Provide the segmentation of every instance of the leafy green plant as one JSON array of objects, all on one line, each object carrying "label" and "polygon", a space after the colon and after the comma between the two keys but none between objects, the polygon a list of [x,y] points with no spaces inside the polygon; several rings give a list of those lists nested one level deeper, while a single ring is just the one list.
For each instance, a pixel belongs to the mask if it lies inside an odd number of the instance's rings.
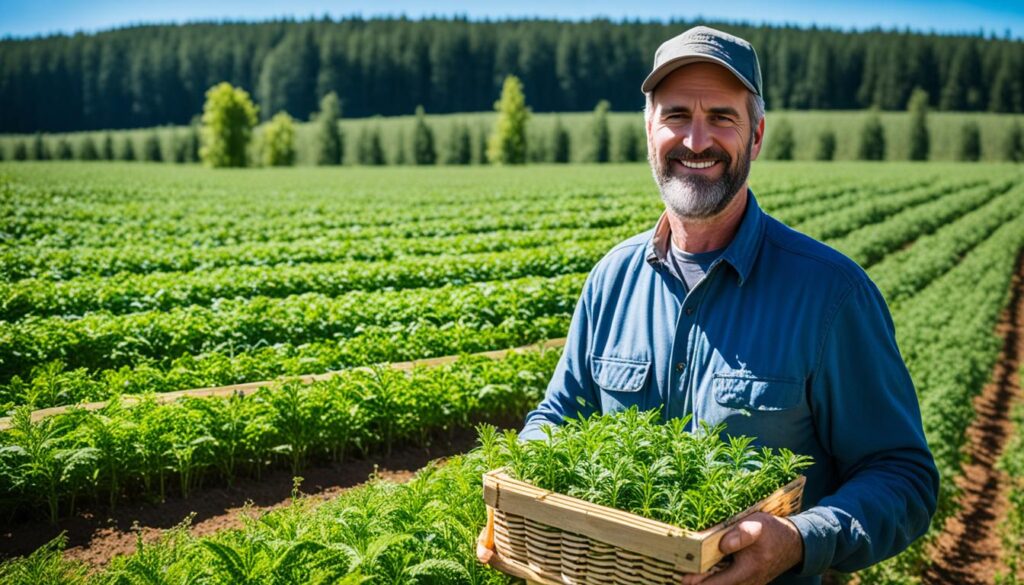
[{"label": "leafy green plant", "polygon": [[497,441],[493,430],[482,431],[482,448],[490,464],[506,468],[511,476],[540,487],[680,526],[691,531],[700,531],[720,522],[747,508],[798,477],[800,471],[812,464],[811,459],[784,449],[774,452],[767,448],[755,449],[753,437],[728,437],[724,426],[701,425],[694,433],[687,432],[688,418],[661,425],[659,411],[640,412],[635,407],[622,412],[572,421],[561,427],[547,427],[547,440],[518,442],[510,431],[504,441]]}]

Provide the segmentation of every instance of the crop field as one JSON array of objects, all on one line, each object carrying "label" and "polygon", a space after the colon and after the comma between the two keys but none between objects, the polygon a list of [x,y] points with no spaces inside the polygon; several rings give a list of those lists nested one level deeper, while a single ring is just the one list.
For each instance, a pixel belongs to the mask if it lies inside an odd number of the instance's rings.
[{"label": "crop field", "polygon": [[[59,538],[23,558],[15,543],[26,526],[60,527],[83,514],[107,514],[128,506],[158,508],[167,498],[201,498],[213,488],[244,490],[277,470],[300,476],[312,466],[378,460],[398,448],[439,444],[482,423],[514,427],[541,397],[558,356],[581,287],[590,268],[618,241],[652,227],[663,207],[645,164],[535,165],[523,168],[307,168],[227,170],[160,164],[0,162],[0,408],[0,552],[0,583],[508,583],[510,579],[475,562],[474,542],[486,517],[479,484],[490,458],[482,448],[427,466],[407,483],[374,480],[323,502],[295,495],[289,505],[243,521],[240,527],[196,536],[185,524],[138,543],[136,552],[89,565],[70,553]],[[837,248],[863,266],[889,302],[901,350],[918,391],[927,436],[943,478],[939,509],[929,534],[900,556],[857,574],[861,583],[942,582],[949,528],[965,510],[965,456],[980,416],[974,400],[989,391],[997,363],[1007,371],[995,385],[1007,389],[997,408],[1008,449],[998,465],[1008,478],[997,516],[989,519],[1004,583],[1024,579],[1021,408],[1009,409],[1020,389],[1021,258],[1024,251],[1024,166],[992,163],[757,163],[750,182],[762,208],[785,223]],[[270,385],[211,396],[168,393],[260,381]],[[399,370],[387,364],[461,356]],[[469,354],[521,348],[499,359]],[[481,426],[483,438],[494,440],[494,429]]]}]

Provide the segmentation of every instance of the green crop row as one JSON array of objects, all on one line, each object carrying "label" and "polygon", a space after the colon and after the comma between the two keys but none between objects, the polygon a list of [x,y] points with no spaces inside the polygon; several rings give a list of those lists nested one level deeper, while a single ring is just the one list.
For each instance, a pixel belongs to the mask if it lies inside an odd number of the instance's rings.
[{"label": "green crop row", "polygon": [[[170,532],[160,544],[140,544],[136,554],[116,559],[107,570],[87,578],[85,568],[62,558],[53,547],[42,549],[30,558],[4,564],[0,574],[15,584],[43,577],[68,582],[122,583],[144,573],[228,581],[258,574],[298,580],[339,579],[344,575],[373,576],[405,582],[418,582],[416,575],[445,573],[446,583],[507,583],[506,579],[478,565],[473,556],[475,535],[485,519],[479,493],[479,477],[488,467],[483,457],[475,452],[465,458],[456,458],[442,469],[428,468],[407,485],[380,482],[348,492],[336,500],[314,509],[302,503],[247,523],[246,527],[201,538],[190,537],[184,529]],[[1020,220],[1005,226],[966,257],[962,263],[928,287],[894,315],[901,331],[912,326],[928,326],[936,302],[974,301],[974,314],[946,325],[977,321],[966,333],[952,334],[943,343],[947,353],[968,337],[991,337],[993,319],[1003,301],[1013,262],[1024,233]],[[920,567],[922,546],[916,546],[911,552],[860,574],[861,582],[912,582]],[[913,362],[912,373],[924,398],[936,391],[929,382],[942,381],[950,372],[922,381],[922,373],[948,356],[930,352],[931,359]],[[962,399],[952,402],[948,396],[924,401],[923,411],[933,447],[936,439],[935,424],[949,405],[970,401]],[[966,300],[950,291],[963,292],[962,282],[978,282],[971,277],[989,277],[968,290],[987,291]],[[948,486],[951,448],[937,453]],[[980,358],[967,367],[982,372],[981,383],[992,359]],[[918,343],[926,346],[934,340],[902,341],[905,352],[917,354]],[[943,388],[970,395],[971,391],[953,383]],[[989,346],[976,353],[975,358],[992,352]],[[247,564],[231,561],[245,556]],[[435,565],[423,565],[427,559],[435,559]]]},{"label": "green crop row", "polygon": [[1021,189],[1017,188],[994,199],[977,209],[966,214],[960,219],[914,241],[911,246],[891,254],[871,266],[869,274],[882,293],[893,310],[939,276],[952,268],[974,247],[991,236],[1000,226],[1024,213],[1024,203]]},{"label": "green crop row", "polygon": [[[512,336],[514,343],[535,341],[521,337],[547,330],[543,317],[570,316],[585,274],[571,274],[547,279],[534,277],[453,287],[396,291],[354,292],[335,298],[313,293],[281,299],[257,298],[219,302],[210,307],[189,307],[114,316],[98,312],[77,320],[28,318],[0,329],[0,365],[6,378],[20,376],[7,387],[21,385],[34,367],[57,359],[70,369],[106,370],[146,364],[162,369],[173,365],[174,358],[211,352],[233,355],[280,344],[299,346],[298,351],[283,351],[287,358],[303,360],[302,344],[324,342],[312,352],[332,346],[343,348],[355,337],[378,341],[408,336],[410,346],[415,345],[417,332],[424,331],[422,343],[435,343],[439,349],[452,344],[436,338],[446,329],[458,327],[452,333],[476,330],[482,335],[495,330],[502,332],[493,343]],[[406,359],[404,355],[383,355],[372,347],[363,363]],[[407,353],[399,343],[386,343],[381,346]],[[411,357],[428,357],[446,354],[433,352]]]},{"label": "green crop row", "polygon": [[828,186],[821,188],[816,192],[812,189],[796,192],[787,200],[788,205],[771,207],[771,214],[777,219],[788,225],[793,226],[831,212],[844,209],[868,199],[887,196],[911,190],[934,187],[936,182],[934,178],[916,178],[902,181],[889,178],[882,184],[864,184]]},{"label": "green crop row", "polygon": [[813,217],[798,224],[797,228],[802,232],[816,239],[827,241],[842,237],[861,227],[882,221],[893,214],[942,197],[955,197],[964,190],[975,188],[1008,189],[1011,183],[1007,180],[992,183],[977,181],[947,181],[934,186],[926,186],[876,198],[864,198],[846,207],[833,210]]},{"label": "green crop row", "polygon": [[0,435],[0,516],[7,517],[44,510],[52,522],[99,494],[112,508],[129,493],[162,500],[172,484],[175,492],[185,497],[211,475],[229,484],[240,476],[253,477],[271,465],[286,463],[296,474],[312,460],[340,461],[353,454],[364,456],[375,451],[389,452],[394,443],[412,441],[425,446],[436,433],[470,427],[475,421],[517,417],[539,400],[558,358],[558,351],[531,351],[511,354],[500,360],[466,357],[446,366],[399,371],[385,367],[348,371],[330,379],[314,383],[286,382],[263,388],[250,395],[225,398],[186,398],[170,403],[156,403],[150,394],[140,404],[124,409],[116,399],[99,411],[74,410],[33,424],[28,407],[15,410],[12,428]]},{"label": "green crop row", "polygon": [[12,283],[29,278],[58,282],[84,277],[111,277],[120,273],[147,274],[158,272],[184,272],[241,266],[269,266],[348,261],[388,261],[398,258],[453,254],[474,254],[532,248],[573,241],[618,241],[650,227],[647,220],[611,227],[590,229],[568,228],[529,230],[503,230],[480,233],[397,239],[394,235],[346,237],[319,236],[309,239],[289,241],[255,242],[214,247],[202,247],[143,244],[128,244],[106,247],[14,247],[0,251],[0,280]]},{"label": "green crop row", "polygon": [[486,517],[479,479],[488,470],[483,456],[477,451],[452,458],[442,466],[430,465],[404,485],[380,480],[347,491],[331,501],[318,506],[308,499],[294,497],[292,505],[277,509],[256,519],[244,519],[244,527],[203,537],[190,535],[187,523],[167,532],[158,543],[146,543],[139,538],[136,553],[115,558],[103,571],[91,572],[87,565],[61,557],[61,538],[26,558],[0,564],[0,580],[11,585],[36,585],[40,583],[123,585],[129,583],[207,583],[216,584],[259,583],[277,584],[296,583],[352,585],[368,582],[401,585],[510,585],[514,580],[477,562],[474,543]]},{"label": "green crop row", "polygon": [[861,583],[915,583],[928,560],[927,546],[942,530],[948,517],[955,512],[958,492],[954,480],[961,472],[961,449],[965,440],[965,431],[975,416],[972,399],[989,379],[1002,342],[994,332],[996,322],[1009,297],[1010,286],[1018,258],[1024,246],[1024,216],[1019,216],[998,229],[992,236],[972,250],[962,261],[912,298],[899,305],[893,315],[901,348],[919,395],[925,432],[941,476],[941,486],[937,511],[928,534],[898,556],[859,573]]},{"label": "green crop row", "polygon": [[[1024,188],[1018,183],[1010,183],[1003,185],[989,185],[963,190],[954,196],[943,197],[920,205],[912,206],[881,221],[853,231],[831,243],[834,247],[864,267],[875,264],[900,246],[914,241],[960,218],[966,214],[994,200],[1013,209],[1021,209],[1020,204],[1024,202]],[[1015,187],[1010,193],[1005,192]]]},{"label": "green crop row", "polygon": [[606,240],[554,244],[538,248],[491,253],[400,258],[387,261],[324,263],[269,266],[232,267],[185,273],[126,274],[108,278],[85,277],[61,282],[26,280],[10,285],[0,285],[0,318],[13,322],[27,315],[44,316],[82,315],[96,311],[120,314],[197,305],[207,306],[219,299],[262,297],[279,298],[308,293],[335,296],[358,290],[366,291],[429,288],[493,280],[507,280],[530,276],[553,276],[587,271],[617,242]]},{"label": "green crop row", "polygon": [[[1005,475],[1007,488],[1008,510],[1007,516],[1000,521],[1000,528],[1003,553],[1000,560],[1006,571],[996,575],[996,585],[1019,585],[1024,582],[1024,539],[1024,397],[1018,395],[1016,404],[1009,415],[1013,426],[1011,438],[1004,446],[997,466]],[[1024,380],[1024,368],[1018,374],[1018,380]]]}]

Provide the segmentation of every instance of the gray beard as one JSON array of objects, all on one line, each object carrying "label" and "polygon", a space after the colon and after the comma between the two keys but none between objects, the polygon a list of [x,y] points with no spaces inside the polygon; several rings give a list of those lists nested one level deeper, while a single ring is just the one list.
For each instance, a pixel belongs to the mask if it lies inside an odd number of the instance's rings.
[{"label": "gray beard", "polygon": [[746,148],[739,156],[735,167],[728,154],[723,151],[716,149],[701,154],[705,157],[709,154],[725,163],[725,169],[721,178],[716,180],[691,175],[679,176],[670,172],[669,160],[677,158],[685,160],[689,158],[701,158],[681,144],[668,153],[664,160],[653,160],[654,146],[649,143],[649,160],[654,178],[659,188],[661,197],[669,211],[679,217],[687,219],[705,219],[713,217],[722,212],[734,198],[749,176],[750,162],[750,153],[753,135]]}]

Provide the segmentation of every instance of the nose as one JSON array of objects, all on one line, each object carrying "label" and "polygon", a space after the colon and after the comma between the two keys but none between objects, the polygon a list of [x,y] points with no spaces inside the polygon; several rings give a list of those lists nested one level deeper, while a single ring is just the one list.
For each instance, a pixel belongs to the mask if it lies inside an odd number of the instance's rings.
[{"label": "nose", "polygon": [[700,153],[711,147],[712,143],[711,135],[708,127],[705,121],[700,117],[694,116],[687,128],[683,143],[688,148],[695,153]]}]

